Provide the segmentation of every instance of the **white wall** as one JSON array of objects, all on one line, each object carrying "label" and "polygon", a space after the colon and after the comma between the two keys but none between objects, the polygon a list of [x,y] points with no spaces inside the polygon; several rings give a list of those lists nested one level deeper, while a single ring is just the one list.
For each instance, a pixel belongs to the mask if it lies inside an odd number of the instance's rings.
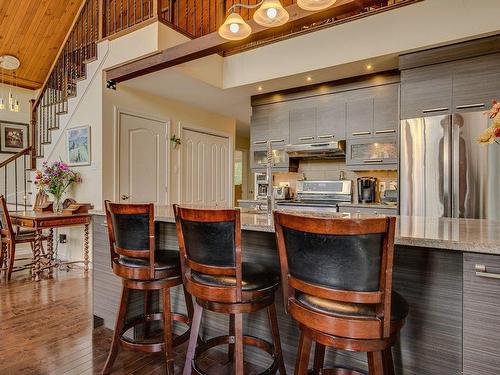
[{"label": "white wall", "polygon": [[230,88],[355,62],[421,49],[500,32],[500,0],[426,0],[418,3],[328,28],[230,56],[224,59],[224,88]]}]

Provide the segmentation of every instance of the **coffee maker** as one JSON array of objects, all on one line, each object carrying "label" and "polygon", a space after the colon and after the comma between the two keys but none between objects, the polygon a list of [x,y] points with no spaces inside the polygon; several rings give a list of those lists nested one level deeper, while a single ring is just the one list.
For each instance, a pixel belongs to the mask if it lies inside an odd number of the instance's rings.
[{"label": "coffee maker", "polygon": [[371,203],[375,202],[376,194],[377,178],[371,177],[362,177],[357,179],[358,187],[358,203]]}]

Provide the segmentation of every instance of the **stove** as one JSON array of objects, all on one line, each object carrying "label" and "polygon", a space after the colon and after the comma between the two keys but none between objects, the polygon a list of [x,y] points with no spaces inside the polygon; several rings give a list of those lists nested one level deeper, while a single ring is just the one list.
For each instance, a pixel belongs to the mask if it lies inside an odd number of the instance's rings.
[{"label": "stove", "polygon": [[278,202],[277,205],[278,210],[282,209],[285,210],[314,211],[319,212],[338,212],[338,203],[352,202],[352,180],[338,180],[336,181],[299,181],[297,184],[297,198],[293,200]]}]

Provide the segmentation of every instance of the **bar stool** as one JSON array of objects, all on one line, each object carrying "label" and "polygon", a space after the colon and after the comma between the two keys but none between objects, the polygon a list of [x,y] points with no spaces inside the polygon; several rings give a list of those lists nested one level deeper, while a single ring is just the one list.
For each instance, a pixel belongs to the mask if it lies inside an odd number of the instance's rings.
[{"label": "bar stool", "polygon": [[296,363],[295,375],[305,375],[307,371],[312,341],[316,342],[313,373],[318,374],[324,372],[331,374],[356,375],[365,373],[359,370],[337,368],[323,370],[325,347],[358,352],[367,352],[369,375],[394,375],[391,347],[395,344],[408,312],[408,305],[404,298],[392,290],[395,218],[371,218],[361,219],[309,217],[275,212],[274,218],[281,269],[283,289],[287,311],[299,324],[301,333]]},{"label": "bar stool", "polygon": [[[172,324],[174,320],[190,326],[193,311],[192,298],[184,289],[188,317],[175,313],[171,313],[170,294],[170,288],[182,284],[181,270],[178,251],[170,250],[161,250],[156,248],[153,204],[115,204],[105,201],[105,205],[111,254],[111,262],[114,274],[122,278],[123,287],[122,295],[110,351],[102,373],[107,375],[111,370],[120,346],[129,350],[149,353],[164,352],[166,373],[170,375],[174,375],[174,356],[173,347],[187,341],[189,334],[189,329],[183,334],[174,338]],[[144,307],[144,315],[129,322],[126,321],[127,308],[131,289],[145,292]],[[159,291],[162,296],[163,307],[162,312],[151,312],[151,299],[153,291]],[[136,327],[144,323],[144,339],[130,339],[123,335],[130,329]],[[163,329],[159,332],[149,332],[152,321],[162,321]]]},{"label": "bar stool", "polygon": [[[268,353],[273,358],[273,362],[264,374],[274,374],[279,370],[280,374],[286,374],[282,355],[275,304],[274,305],[275,292],[279,283],[279,276],[263,265],[252,263],[242,262],[240,216],[239,210],[229,209],[225,210],[221,209],[204,210],[184,208],[174,205],[184,284],[189,293],[195,297],[193,321],[183,375],[189,375],[192,371],[197,374],[204,374],[195,361],[210,348],[221,345],[229,345],[229,360],[234,360],[235,371],[237,375],[243,375],[243,345],[254,346]],[[203,309],[230,315],[229,335],[214,337],[197,346],[198,337]],[[251,313],[267,308],[273,340],[273,344],[259,338],[243,335],[243,313]]]}]

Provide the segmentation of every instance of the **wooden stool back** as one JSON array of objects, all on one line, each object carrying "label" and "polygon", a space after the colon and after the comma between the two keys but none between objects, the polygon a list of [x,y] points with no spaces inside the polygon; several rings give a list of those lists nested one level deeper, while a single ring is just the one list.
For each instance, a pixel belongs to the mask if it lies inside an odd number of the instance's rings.
[{"label": "wooden stool back", "polygon": [[154,204],[116,204],[109,201],[105,201],[105,205],[110,245],[110,253],[112,265],[115,266],[120,256],[131,258],[136,258],[148,260],[149,264],[149,269],[139,268],[130,270],[129,278],[134,279],[142,279],[146,280],[155,278],[155,250],[156,244],[155,237],[154,214]]},{"label": "wooden stool back", "polygon": [[[388,338],[391,333],[391,301],[394,243],[395,218],[391,217],[358,219],[301,216],[279,212],[274,212],[274,218],[280,262],[284,297],[286,308],[299,306],[296,299],[297,293],[301,293],[335,302],[375,306],[376,316],[359,319],[348,317],[340,317],[320,319],[314,328],[327,333],[333,329],[344,337],[375,339]],[[293,317],[303,321],[313,320],[314,311],[303,310],[304,315],[310,313],[309,317]],[[294,309],[295,313],[302,310]]]},{"label": "wooden stool back", "polygon": [[[237,303],[242,301],[242,278],[240,210],[232,209],[198,209],[186,208],[174,205],[183,279],[187,290],[195,297],[210,301],[229,303]],[[234,286],[208,286],[193,279],[192,272],[208,275],[233,277],[237,280]]]}]

